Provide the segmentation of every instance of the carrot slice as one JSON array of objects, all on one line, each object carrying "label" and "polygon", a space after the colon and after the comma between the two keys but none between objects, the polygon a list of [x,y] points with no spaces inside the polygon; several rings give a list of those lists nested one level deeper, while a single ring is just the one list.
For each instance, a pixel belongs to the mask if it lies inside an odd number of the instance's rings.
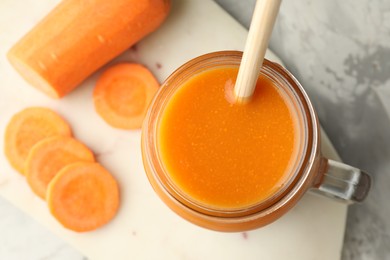
[{"label": "carrot slice", "polygon": [[109,172],[98,163],[83,162],[79,162],[64,167],[53,179],[48,186],[47,201],[50,210],[53,216],[65,227],[74,231],[83,232],[93,230],[107,223],[115,216],[119,206],[119,192],[117,182]]},{"label": "carrot slice", "polygon": [[30,150],[37,142],[45,138],[58,135],[71,136],[71,130],[68,124],[57,114],[53,111],[47,108],[37,107],[31,107],[23,110],[14,115],[7,126],[5,133],[5,138],[4,151],[7,158],[11,165],[18,171],[23,174],[25,161]]},{"label": "carrot slice", "polygon": [[102,74],[98,80],[93,94],[94,100],[95,108],[99,115],[109,124],[114,127],[124,129],[133,129],[140,128],[148,106],[159,86],[159,84],[151,72],[146,68],[140,64],[128,63],[120,63],[108,69]]},{"label": "carrot slice", "polygon": [[47,187],[50,182],[57,173],[65,166],[75,162],[84,161],[94,162],[94,154],[86,146],[73,138],[61,136],[57,136],[42,140],[33,146],[28,155],[25,165],[25,174],[28,182],[33,191],[41,198],[45,200]]}]

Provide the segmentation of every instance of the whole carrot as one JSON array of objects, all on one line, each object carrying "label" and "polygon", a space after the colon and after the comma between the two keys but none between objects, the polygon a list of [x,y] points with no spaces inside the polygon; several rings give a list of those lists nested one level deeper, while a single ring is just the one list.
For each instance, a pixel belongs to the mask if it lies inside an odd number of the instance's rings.
[{"label": "whole carrot", "polygon": [[60,98],[71,91],[92,73],[158,27],[166,17],[170,8],[170,0],[117,0],[113,1],[101,0],[64,0],[18,42],[10,50],[7,55],[10,62],[21,75],[34,86],[54,98]]}]

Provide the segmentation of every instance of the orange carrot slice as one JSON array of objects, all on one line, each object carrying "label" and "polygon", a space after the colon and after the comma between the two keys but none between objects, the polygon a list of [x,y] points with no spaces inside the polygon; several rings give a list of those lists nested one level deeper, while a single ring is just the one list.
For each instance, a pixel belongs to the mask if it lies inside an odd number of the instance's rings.
[{"label": "orange carrot slice", "polygon": [[37,107],[30,107],[19,112],[12,117],[5,131],[5,139],[4,152],[11,165],[18,171],[23,174],[25,161],[30,150],[37,142],[45,138],[58,135],[71,136],[71,130],[68,124],[57,114],[53,111],[47,108]]},{"label": "orange carrot slice", "polygon": [[42,140],[33,146],[28,155],[25,165],[25,174],[28,182],[33,191],[41,198],[45,200],[47,187],[49,183],[58,172],[65,166],[75,162],[84,161],[94,162],[94,154],[83,144],[71,137],[57,136]]},{"label": "orange carrot slice", "polygon": [[74,231],[83,232],[93,230],[109,222],[116,214],[119,204],[119,192],[117,182],[107,170],[97,163],[83,162],[79,162],[64,167],[53,179],[48,186],[47,201],[49,208],[53,216],[65,227]]},{"label": "orange carrot slice", "polygon": [[130,63],[122,63],[114,66],[108,69],[102,74],[98,80],[93,94],[94,100],[95,108],[99,115],[109,124],[114,127],[124,129],[133,129],[140,128],[148,106],[159,86],[159,84],[151,72],[142,65]]},{"label": "orange carrot slice", "polygon": [[167,16],[171,5],[169,0],[117,0],[113,1],[103,0],[90,0],[86,1],[74,0],[62,0],[52,11],[18,42],[14,45],[7,55],[10,62],[23,78],[37,88],[53,98],[60,98],[71,91],[96,70],[123,52],[144,37],[158,28]]}]

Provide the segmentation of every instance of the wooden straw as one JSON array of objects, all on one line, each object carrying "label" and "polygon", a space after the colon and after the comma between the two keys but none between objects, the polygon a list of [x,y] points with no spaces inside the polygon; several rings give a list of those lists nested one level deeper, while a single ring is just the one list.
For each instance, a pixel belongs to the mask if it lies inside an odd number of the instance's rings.
[{"label": "wooden straw", "polygon": [[257,0],[253,14],[249,32],[248,34],[243,56],[239,70],[237,80],[234,89],[234,94],[237,102],[244,102],[250,99],[255,89],[260,69],[262,65],[269,40],[280,6],[281,0]]}]

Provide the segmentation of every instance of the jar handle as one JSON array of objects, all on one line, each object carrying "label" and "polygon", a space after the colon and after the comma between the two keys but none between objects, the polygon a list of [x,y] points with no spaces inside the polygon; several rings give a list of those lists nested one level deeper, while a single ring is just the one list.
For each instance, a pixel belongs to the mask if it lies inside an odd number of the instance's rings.
[{"label": "jar handle", "polygon": [[324,158],[322,161],[324,166],[318,182],[311,191],[349,204],[362,201],[366,198],[371,186],[371,178],[369,174],[359,169],[346,164],[329,159]]}]

